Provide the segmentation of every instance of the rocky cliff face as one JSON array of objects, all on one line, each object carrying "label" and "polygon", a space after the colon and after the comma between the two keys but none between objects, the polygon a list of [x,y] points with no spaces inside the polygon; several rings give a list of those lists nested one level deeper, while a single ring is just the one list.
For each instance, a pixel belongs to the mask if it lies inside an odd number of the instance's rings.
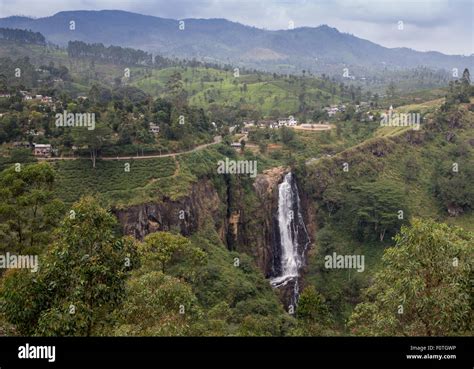
[{"label": "rocky cliff face", "polygon": [[182,234],[187,236],[198,230],[204,223],[209,218],[213,220],[217,229],[220,230],[224,227],[224,220],[222,208],[222,203],[215,189],[210,181],[206,180],[201,180],[192,186],[189,196],[173,201],[167,198],[162,198],[153,203],[143,204],[129,207],[125,209],[112,209],[118,219],[124,233],[141,240],[149,233],[160,231],[178,230]]},{"label": "rocky cliff face", "polygon": [[253,254],[258,266],[264,273],[267,278],[274,273],[274,262],[275,257],[272,245],[276,243],[279,237],[276,215],[278,208],[278,184],[282,181],[286,171],[284,167],[277,167],[266,171],[258,175],[253,185],[257,198],[256,214],[251,216],[256,216],[260,221],[256,228],[248,227],[242,231],[247,234],[247,239],[254,242],[254,250]]},{"label": "rocky cliff face", "polygon": [[253,195],[252,201],[245,201],[245,194],[239,182],[227,183],[228,189],[221,199],[210,180],[202,179],[193,185],[189,195],[175,201],[165,198],[158,199],[154,202],[133,206],[123,209],[112,209],[118,219],[124,233],[141,240],[148,234],[153,232],[175,230],[186,236],[196,232],[208,218],[212,219],[221,238],[228,248],[253,255],[257,264],[267,277],[271,274],[272,262],[272,247],[278,234],[275,230],[275,215],[277,211],[278,201],[278,185],[282,180],[286,172],[285,168],[277,167],[266,171],[256,177],[252,187]]}]

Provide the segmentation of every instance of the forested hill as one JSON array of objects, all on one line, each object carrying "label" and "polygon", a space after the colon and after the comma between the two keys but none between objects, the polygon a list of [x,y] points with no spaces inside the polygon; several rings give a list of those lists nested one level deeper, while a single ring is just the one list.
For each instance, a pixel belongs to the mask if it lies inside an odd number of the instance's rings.
[{"label": "forested hill", "polygon": [[3,39],[23,43],[35,44],[40,45],[45,45],[46,43],[45,37],[41,33],[18,29],[0,28],[0,39]]},{"label": "forested hill", "polygon": [[[49,17],[34,19],[23,17],[11,17],[0,19],[0,27],[11,27],[38,31],[45,35],[48,41],[65,46],[70,40],[79,40],[91,43],[99,43],[137,48],[158,54],[225,63],[239,63],[243,66],[273,71],[292,72],[301,72],[302,68],[312,72],[341,74],[342,67],[350,66],[355,77],[368,76],[385,69],[413,68],[421,66],[446,70],[472,68],[474,56],[451,56],[436,52],[420,52],[405,48],[387,48],[349,34],[341,33],[337,29],[324,25],[315,28],[307,27],[274,31],[265,30],[247,26],[222,19],[186,19],[181,21],[120,11],[104,10],[102,11],[73,11],[61,12]],[[100,32],[96,31],[99,24]]]}]

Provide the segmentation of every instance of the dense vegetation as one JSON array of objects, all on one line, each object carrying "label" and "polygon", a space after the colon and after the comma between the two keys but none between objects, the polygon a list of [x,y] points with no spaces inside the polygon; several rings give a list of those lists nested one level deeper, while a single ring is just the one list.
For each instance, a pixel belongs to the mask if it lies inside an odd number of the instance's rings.
[{"label": "dense vegetation", "polygon": [[39,32],[34,32],[26,30],[16,29],[4,28],[0,28],[0,38],[11,41],[41,45],[45,45],[46,41],[45,37]]},{"label": "dense vegetation", "polygon": [[[388,86],[385,98],[352,84],[347,86],[326,76],[274,74],[208,65],[194,61],[183,62],[151,55],[137,50],[71,41],[68,51],[34,45],[21,45],[36,58],[1,58],[0,99],[0,253],[39,254],[39,271],[0,269],[0,335],[225,335],[260,336],[343,335],[472,335],[472,310],[469,292],[473,253],[474,166],[472,133],[474,126],[473,91],[468,70],[444,89],[404,94],[395,83]],[[309,252],[296,312],[289,313],[255,261],[257,231],[244,240],[221,233],[216,224],[227,224],[237,214],[249,229],[261,231],[261,207],[255,191],[255,180],[248,176],[217,175],[216,162],[225,159],[258,161],[258,173],[277,167],[292,168],[313,217],[314,243]],[[183,237],[176,228],[150,233],[140,240],[125,235],[113,211],[134,206],[197,200],[190,197],[212,197],[216,193],[218,216],[203,211],[198,229]],[[242,133],[243,121],[282,118],[293,114],[301,121],[330,123],[325,131],[254,127]],[[424,116],[419,131],[404,127],[380,127],[380,116],[392,105],[400,112],[420,112]],[[324,267],[324,257],[333,253],[365,255],[365,273],[348,270],[329,270]],[[65,113],[95,113],[95,128],[55,126],[55,115]],[[28,146],[33,143],[52,143],[57,161],[38,163]],[[330,119],[324,108],[332,104],[347,105]],[[191,193],[198,182],[213,187],[209,193]],[[150,122],[159,126],[159,133],[150,132]],[[46,103],[35,95],[52,97]],[[239,148],[229,146],[241,138]],[[432,73],[421,69],[420,76]]]},{"label": "dense vegetation", "polygon": [[[470,92],[460,92],[469,85],[460,83],[455,88],[444,104],[426,115],[426,123],[422,131],[402,130],[374,138],[329,158],[324,158],[301,167],[304,191],[310,194],[315,202],[319,228],[316,234],[316,247],[311,251],[308,275],[308,281],[326,298],[340,326],[344,326],[351,315],[352,306],[362,301],[363,297],[357,292],[364,288],[371,288],[371,281],[377,272],[381,279],[388,271],[379,262],[380,258],[390,251],[386,248],[394,245],[392,236],[402,244],[401,229],[406,229],[414,216],[462,225],[466,231],[456,231],[468,240],[472,235],[473,216],[471,204],[474,198],[471,185],[473,152],[471,139],[474,117],[470,104],[459,104]],[[364,254],[366,266],[371,264],[370,271],[363,273],[352,272],[347,270],[329,271],[324,267],[324,255],[339,254]],[[403,315],[398,315],[377,313],[399,327],[390,328],[380,320],[380,326],[365,330],[353,325],[353,332],[363,334],[400,334],[404,327]],[[427,221],[425,225],[415,224],[414,228],[422,227],[428,236],[430,232],[435,233],[438,226]],[[417,327],[410,334],[437,334]],[[457,327],[442,334],[461,334],[465,328]],[[469,265],[473,250],[468,248],[464,262]],[[453,103],[453,96],[465,96]],[[408,255],[415,256],[410,248]],[[418,241],[418,248],[425,241]],[[443,231],[452,232],[442,226]],[[407,263],[406,269],[412,272]],[[371,324],[367,319],[364,324]]]},{"label": "dense vegetation", "polygon": [[140,50],[136,50],[129,48],[124,48],[116,46],[112,46],[106,47],[102,44],[89,44],[79,41],[70,41],[68,44],[67,50],[69,58],[76,58],[85,57],[121,65],[136,65],[140,64],[145,65],[150,65],[152,62],[152,55]]}]

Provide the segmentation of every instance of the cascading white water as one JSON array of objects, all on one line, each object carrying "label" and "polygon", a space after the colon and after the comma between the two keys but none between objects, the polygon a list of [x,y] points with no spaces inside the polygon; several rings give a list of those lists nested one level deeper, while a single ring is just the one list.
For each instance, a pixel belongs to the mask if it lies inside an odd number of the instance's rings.
[{"label": "cascading white water", "polygon": [[[285,175],[283,182],[279,186],[278,215],[278,223],[280,238],[280,258],[279,275],[269,280],[273,287],[283,287],[291,281],[295,284],[292,298],[292,303],[296,303],[298,298],[298,284],[299,270],[303,264],[303,254],[309,243],[309,237],[300,212],[300,200],[296,186],[293,186],[293,181],[292,172]],[[300,231],[304,232],[304,244],[300,248],[299,241],[300,239],[299,234]]]}]

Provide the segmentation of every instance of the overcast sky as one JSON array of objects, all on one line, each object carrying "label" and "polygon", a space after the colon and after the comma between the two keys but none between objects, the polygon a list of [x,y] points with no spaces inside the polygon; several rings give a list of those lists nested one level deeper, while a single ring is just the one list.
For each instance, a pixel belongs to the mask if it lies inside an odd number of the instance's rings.
[{"label": "overcast sky", "polygon": [[[287,29],[290,21],[297,27],[327,24],[343,32],[350,33],[388,47],[408,47],[422,51],[434,50],[449,54],[460,54],[469,55],[474,53],[474,0],[420,0],[416,1],[404,0],[141,0],[0,0],[0,17],[15,15],[22,15],[38,17],[50,16],[60,11],[73,10],[88,10],[119,9],[144,14],[176,19],[191,18],[224,18],[244,24],[269,29]],[[398,21],[403,21],[403,30],[398,29]]]}]

